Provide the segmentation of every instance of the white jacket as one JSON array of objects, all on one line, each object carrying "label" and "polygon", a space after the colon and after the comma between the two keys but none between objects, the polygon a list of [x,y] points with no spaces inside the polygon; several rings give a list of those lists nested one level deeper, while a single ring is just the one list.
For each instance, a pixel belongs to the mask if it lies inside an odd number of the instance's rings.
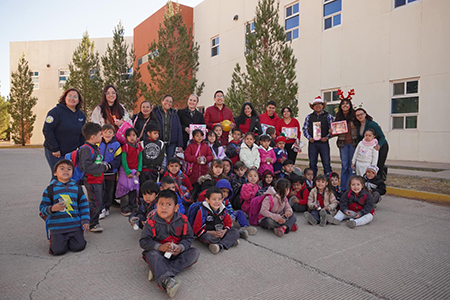
[{"label": "white jacket", "polygon": [[[373,165],[377,165],[379,152],[373,148],[379,143],[373,143],[369,146],[363,139],[357,146],[354,153],[352,161],[352,164],[355,166],[356,162],[363,163],[367,163]],[[373,140],[376,141],[376,139]]]},{"label": "white jacket", "polygon": [[251,150],[244,142],[241,145],[240,153],[239,155],[240,159],[246,166],[249,169],[253,167],[256,167],[256,169],[259,169],[260,165],[260,159],[259,146],[255,144],[254,143]]}]

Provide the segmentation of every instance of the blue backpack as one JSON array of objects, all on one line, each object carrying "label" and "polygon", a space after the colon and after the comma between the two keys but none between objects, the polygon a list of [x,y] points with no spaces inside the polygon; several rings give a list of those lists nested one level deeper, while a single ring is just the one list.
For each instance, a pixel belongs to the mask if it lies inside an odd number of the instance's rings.
[{"label": "blue backpack", "polygon": [[192,227],[193,227],[195,219],[199,209],[200,209],[202,216],[202,223],[204,223],[206,216],[203,215],[203,209],[201,208],[202,204],[202,202],[196,202],[192,204],[191,204],[188,209],[187,214],[186,213],[189,222]]},{"label": "blue backpack", "polygon": [[94,150],[91,146],[87,144],[83,144],[83,145],[78,148],[78,149],[66,154],[64,158],[72,162],[74,166],[73,175],[71,178],[73,180],[78,184],[80,185],[82,184],[82,180],[84,176],[85,172],[82,170],[78,164],[79,158],[79,152],[81,148],[86,146],[87,147],[91,150],[91,158],[93,161],[94,157]]}]

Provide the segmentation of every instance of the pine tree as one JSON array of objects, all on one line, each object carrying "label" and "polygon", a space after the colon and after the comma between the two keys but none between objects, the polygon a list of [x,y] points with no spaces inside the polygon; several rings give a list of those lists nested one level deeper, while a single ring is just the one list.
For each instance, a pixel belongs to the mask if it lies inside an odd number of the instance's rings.
[{"label": "pine tree", "polygon": [[30,141],[32,134],[36,117],[36,115],[31,111],[36,104],[38,99],[32,96],[34,85],[31,78],[31,72],[24,54],[23,54],[18,64],[17,71],[11,73],[11,86],[9,102],[10,102],[10,114],[12,119],[11,130],[12,138],[16,144],[20,144],[23,146]]},{"label": "pine tree", "polygon": [[232,77],[231,85],[227,92],[227,104],[232,110],[235,115],[239,114],[244,101],[250,101],[258,113],[264,113],[267,102],[271,100],[276,101],[278,108],[286,106],[291,107],[293,111],[293,117],[297,116],[298,110],[298,103],[296,97],[298,90],[298,85],[295,81],[296,78],[295,67],[297,60],[294,55],[291,47],[290,42],[286,42],[286,35],[283,27],[279,23],[279,1],[275,6],[275,0],[259,0],[254,21],[255,32],[246,32],[246,50],[245,54],[246,64],[246,72],[242,71],[240,65],[236,64]]},{"label": "pine tree", "polygon": [[0,140],[9,140],[10,123],[9,104],[9,100],[5,99],[5,97],[0,95]]},{"label": "pine tree", "polygon": [[134,50],[125,42],[124,35],[125,31],[121,21],[114,29],[113,34],[113,44],[111,48],[108,43],[105,55],[101,59],[103,67],[104,81],[106,85],[111,84],[115,86],[120,96],[120,103],[123,104],[128,111],[132,111],[134,109],[134,105],[138,99],[138,79],[140,78],[139,69],[133,72]]},{"label": "pine tree", "polygon": [[91,42],[87,30],[83,35],[82,40],[79,45],[75,50],[73,54],[72,61],[69,65],[69,70],[70,74],[64,88],[66,89],[71,88],[75,88],[79,90],[83,98],[83,110],[89,119],[95,106],[101,102],[103,83],[100,73],[100,60],[98,51],[94,51],[94,42]]},{"label": "pine tree", "polygon": [[179,5],[168,1],[163,22],[158,31],[158,41],[153,41],[149,47],[149,61],[148,70],[153,80],[148,85],[148,87],[142,87],[141,89],[146,100],[159,104],[161,97],[165,94],[171,94],[174,99],[174,105],[177,107],[184,105],[187,98],[190,94],[194,93],[200,96],[204,87],[204,83],[199,84],[196,75],[199,65],[198,59],[199,45],[193,41],[192,28],[187,28],[180,13]]}]

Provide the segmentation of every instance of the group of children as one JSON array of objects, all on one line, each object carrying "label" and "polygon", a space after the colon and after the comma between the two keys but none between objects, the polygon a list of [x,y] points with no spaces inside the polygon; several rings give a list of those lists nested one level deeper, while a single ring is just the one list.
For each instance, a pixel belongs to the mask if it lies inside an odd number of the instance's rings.
[{"label": "group of children", "polygon": [[167,291],[170,297],[174,296],[180,283],[174,276],[198,260],[199,251],[191,246],[194,236],[207,245],[212,254],[216,254],[239,245],[239,238],[246,239],[257,232],[256,225],[271,230],[279,237],[298,229],[296,212],[303,212],[306,220],[311,224],[324,226],[328,223],[339,225],[342,220],[349,219],[346,224],[351,228],[369,223],[373,219],[374,203],[379,202],[385,191],[384,181],[376,179],[377,167],[369,164],[364,177],[354,176],[350,178],[348,191],[341,191],[339,187],[339,175],[334,172],[328,177],[320,174],[314,178],[313,170],[308,168],[303,171],[295,167],[293,162],[287,159],[285,136],[263,135],[256,141],[252,133],[243,134],[238,128],[232,131],[233,140],[225,147],[219,144],[222,127],[216,126],[208,132],[205,140],[203,130],[194,130],[190,141],[184,153],[184,159],[165,157],[165,144],[158,139],[160,128],[151,122],[145,129],[148,137],[143,141],[138,141],[136,130],[132,127],[125,132],[127,143],[122,145],[116,140],[114,126],[87,122],[82,131],[87,143],[79,148],[77,163],[80,169],[85,172],[84,184],[87,191],[88,200],[78,184],[71,180],[75,165],[69,160],[60,160],[54,167],[54,178],[45,191],[40,206],[40,211],[50,231],[50,253],[55,255],[84,250],[86,243],[82,231],[102,232],[99,220],[109,215],[110,207],[116,197],[121,199],[121,212],[135,229],[143,229],[139,245],[144,249],[143,257],[150,267],[149,280],[154,278],[159,286]]}]

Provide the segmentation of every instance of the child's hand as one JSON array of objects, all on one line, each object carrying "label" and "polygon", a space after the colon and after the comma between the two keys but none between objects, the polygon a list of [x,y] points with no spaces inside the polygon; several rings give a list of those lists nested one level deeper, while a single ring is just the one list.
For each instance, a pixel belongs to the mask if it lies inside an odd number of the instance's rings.
[{"label": "child's hand", "polygon": [[352,163],[351,168],[354,169],[355,167],[354,163],[353,165]]},{"label": "child's hand", "polygon": [[89,229],[89,224],[83,224],[82,226],[84,231],[86,232],[89,231],[90,227]]},{"label": "child's hand", "polygon": [[219,238],[223,238],[224,234],[225,235],[227,231],[226,229],[222,229],[224,230],[217,231],[218,235]]},{"label": "child's hand", "polygon": [[51,209],[52,213],[53,212],[59,211],[62,212],[64,211],[66,207],[65,202],[60,202],[58,203],[53,205]]},{"label": "child's hand", "polygon": [[322,208],[327,211],[330,209],[327,207]]},{"label": "child's hand", "polygon": [[288,211],[285,212],[285,217],[288,218],[292,216],[292,212]]},{"label": "child's hand", "polygon": [[138,170],[136,173],[137,178],[138,177],[140,176],[140,172]]},{"label": "child's hand", "polygon": [[348,210],[344,213],[348,216],[352,215],[350,214],[352,213]]},{"label": "child's hand", "polygon": [[277,222],[280,224],[283,224],[287,221],[280,215]]},{"label": "child's hand", "polygon": [[127,175],[128,178],[133,178],[133,174],[129,173],[131,174]]},{"label": "child's hand", "polygon": [[315,142],[314,138],[311,138],[309,139],[310,143],[314,143]]},{"label": "child's hand", "polygon": [[322,137],[321,140],[323,142],[325,142],[329,139],[326,137]]},{"label": "child's hand", "polygon": [[299,199],[296,197],[292,199],[292,202],[295,204],[299,204],[300,200],[299,202]]},{"label": "child's hand", "polygon": [[285,161],[287,158],[285,157],[281,157],[280,160],[281,163]]},{"label": "child's hand", "polygon": [[354,218],[356,219],[361,217],[360,216],[359,213],[356,213]]},{"label": "child's hand", "polygon": [[158,250],[162,252],[172,252],[172,243],[170,242],[166,242],[168,243],[163,244],[158,247]]},{"label": "child's hand", "polygon": [[182,248],[181,246],[177,244],[173,244],[173,255],[177,255],[181,252]]},{"label": "child's hand", "polygon": [[314,209],[317,210],[318,210],[319,206],[318,205],[314,205]]}]

